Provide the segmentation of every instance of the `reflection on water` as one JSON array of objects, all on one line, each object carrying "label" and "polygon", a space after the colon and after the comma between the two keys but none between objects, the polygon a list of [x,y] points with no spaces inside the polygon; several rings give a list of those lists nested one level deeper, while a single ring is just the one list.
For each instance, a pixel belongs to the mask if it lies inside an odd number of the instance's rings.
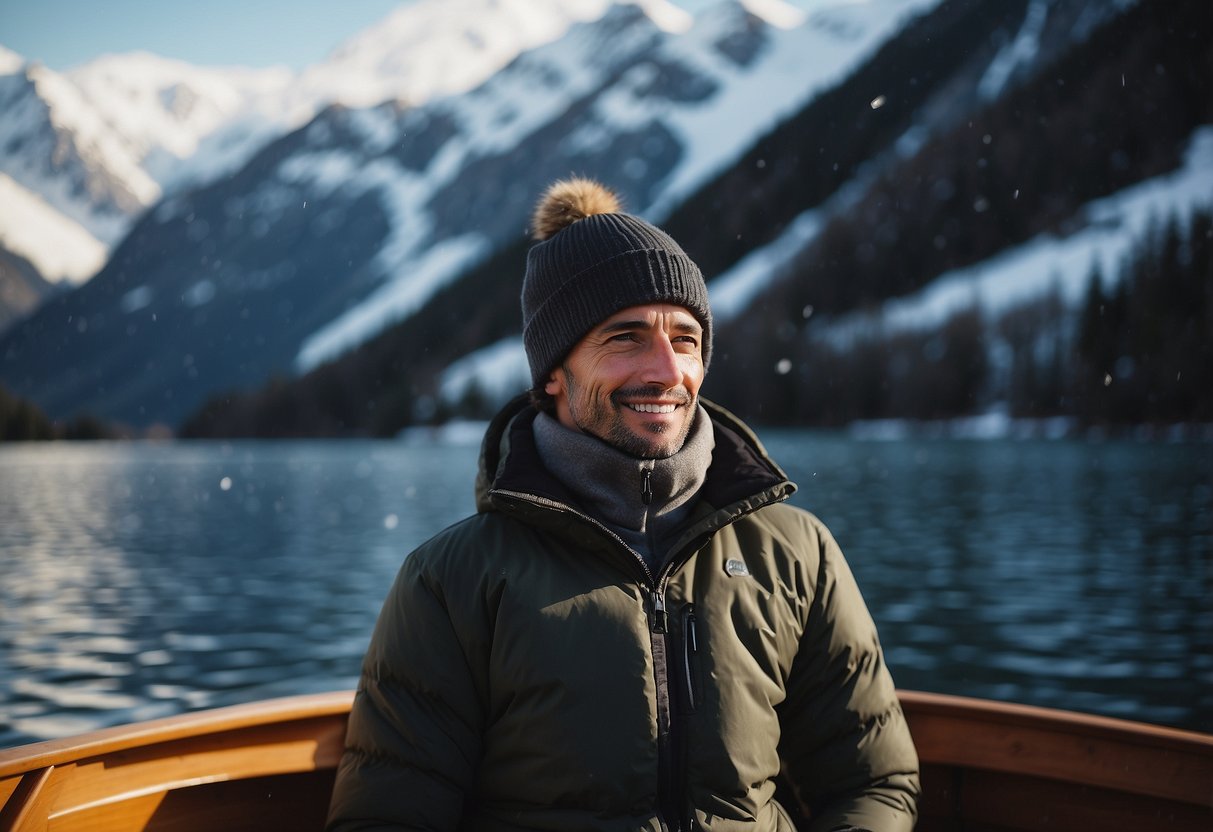
[{"label": "reflection on water", "polygon": [[0,448],[0,747],[26,739],[59,736],[103,725],[272,696],[353,687],[361,654],[385,592],[403,556],[421,539],[470,511],[476,448],[352,442],[291,444],[65,445]]},{"label": "reflection on water", "polygon": [[[0,747],[127,721],[273,696],[351,687],[377,611],[403,555],[427,536],[471,511],[476,446],[390,442],[52,445],[0,447]],[[904,441],[860,442],[835,435],[769,430],[767,445],[802,488],[793,500],[822,516],[847,552],[880,628],[897,681],[904,687],[1019,700],[1213,731],[1213,446],[1118,443]]]},{"label": "reflection on water", "polygon": [[825,519],[847,552],[877,621],[899,686],[995,698],[1146,720],[1210,731],[1213,723],[1213,446],[1122,443],[908,441],[891,443],[806,442],[796,435],[778,434],[768,443],[803,488],[797,499]]}]

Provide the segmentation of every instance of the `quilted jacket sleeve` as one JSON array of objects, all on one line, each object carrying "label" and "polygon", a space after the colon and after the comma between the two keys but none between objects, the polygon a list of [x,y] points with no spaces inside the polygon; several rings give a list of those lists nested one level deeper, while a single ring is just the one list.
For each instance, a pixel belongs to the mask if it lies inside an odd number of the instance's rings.
[{"label": "quilted jacket sleeve", "polygon": [[810,832],[857,829],[875,832],[899,832],[914,827],[919,789],[918,758],[878,641],[877,631],[846,561],[830,533],[813,518],[818,564],[807,624],[789,681],[787,698],[781,707],[782,738],[780,748],[785,775],[810,815]]},{"label": "quilted jacket sleeve", "polygon": [[373,829],[453,830],[459,826],[464,797],[472,784],[480,752],[482,708],[466,653],[467,639],[458,633],[441,588],[425,567],[424,548],[406,559],[380,613],[365,660],[347,731],[345,752],[339,766],[326,829],[336,832]]}]

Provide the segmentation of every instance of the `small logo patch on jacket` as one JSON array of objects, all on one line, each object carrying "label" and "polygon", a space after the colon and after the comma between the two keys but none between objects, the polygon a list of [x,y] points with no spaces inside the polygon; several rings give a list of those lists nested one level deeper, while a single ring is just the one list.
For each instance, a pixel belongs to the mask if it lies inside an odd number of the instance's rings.
[{"label": "small logo patch on jacket", "polygon": [[725,564],[725,570],[728,575],[735,577],[742,577],[749,576],[750,572],[744,561],[734,558],[729,558]]}]

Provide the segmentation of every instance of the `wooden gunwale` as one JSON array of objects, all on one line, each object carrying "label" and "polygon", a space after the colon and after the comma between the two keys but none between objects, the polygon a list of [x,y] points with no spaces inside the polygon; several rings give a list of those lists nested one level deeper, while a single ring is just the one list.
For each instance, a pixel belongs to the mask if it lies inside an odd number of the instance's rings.
[{"label": "wooden gunwale", "polygon": [[[100,829],[124,830],[250,828],[266,822],[281,828],[319,829],[342,746],[352,692],[344,691],[263,701],[96,731],[82,736],[0,750],[0,832]],[[1043,830],[1077,828],[1142,829],[1165,819],[1167,829],[1213,829],[1213,736],[1090,715],[905,690],[899,694],[923,764],[924,797],[919,830]]]},{"label": "wooden gunwale", "polygon": [[[112,830],[257,828],[256,818],[296,829],[320,828],[332,775],[341,756],[347,716],[353,696],[351,692],[336,692],[251,703],[100,730],[89,734],[0,751],[0,832],[50,832],[54,830]],[[271,804],[260,799],[256,807],[233,804],[231,787],[224,792],[229,799],[216,801],[216,788],[235,783],[260,783],[259,792],[277,791],[279,799]]]},{"label": "wooden gunwale", "polygon": [[8,749],[0,749],[0,778],[35,769],[102,756],[129,749],[177,740],[214,735],[270,724],[299,722],[307,719],[340,716],[343,723],[353,701],[353,691],[330,692],[272,699],[183,714],[132,724],[101,729],[78,736],[45,741]]},{"label": "wooden gunwale", "polygon": [[934,764],[1032,776],[1213,807],[1213,735],[1080,713],[920,692],[901,692],[901,699],[922,759]]}]

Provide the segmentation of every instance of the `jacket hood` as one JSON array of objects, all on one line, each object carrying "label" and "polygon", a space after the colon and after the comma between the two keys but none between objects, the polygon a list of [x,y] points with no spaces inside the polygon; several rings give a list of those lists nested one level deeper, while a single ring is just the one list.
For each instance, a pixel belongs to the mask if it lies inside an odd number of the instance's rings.
[{"label": "jacket hood", "polygon": [[[797,487],[770,457],[756,435],[737,417],[724,408],[701,397],[699,401],[712,420],[717,444],[700,497],[717,510],[737,504],[738,513],[747,513],[762,504],[787,499]],[[484,512],[498,509],[492,495],[494,489],[521,492],[567,504],[575,503],[574,497],[540,464],[531,425],[537,413],[526,393],[512,400],[491,420],[482,443],[475,491],[477,511]]]}]

